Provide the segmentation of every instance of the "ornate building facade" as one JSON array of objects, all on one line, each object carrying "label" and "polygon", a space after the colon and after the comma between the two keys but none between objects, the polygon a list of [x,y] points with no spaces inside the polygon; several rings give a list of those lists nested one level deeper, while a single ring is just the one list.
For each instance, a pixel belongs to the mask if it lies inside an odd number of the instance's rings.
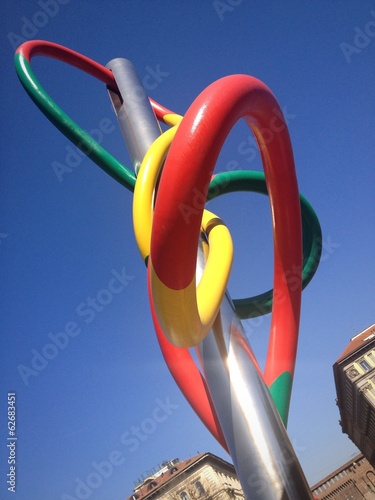
[{"label": "ornate building facade", "polygon": [[375,326],[374,324],[351,339],[347,347],[335,363],[333,367],[337,396],[336,402],[340,413],[340,424],[344,433],[346,433],[371,464],[375,467]]},{"label": "ornate building facade", "polygon": [[358,454],[355,458],[347,462],[317,483],[311,487],[315,499],[320,500],[344,500],[348,499],[355,500],[371,500],[375,499],[375,473],[374,469],[368,461],[362,454]]},{"label": "ornate building facade", "polygon": [[208,500],[212,499],[219,500],[233,500],[245,498],[243,493],[233,465],[210,453],[203,453],[194,457],[181,461],[177,459],[164,463],[156,473],[148,477],[134,488],[133,493],[127,500]]},{"label": "ornate building facade", "polygon": [[[126,500],[233,500],[245,498],[233,466],[224,460],[210,453],[204,453],[182,461],[176,459],[163,463],[158,471],[148,476],[135,487],[131,496]],[[311,487],[314,500],[375,500],[375,470],[361,452],[351,460],[345,463]]]}]

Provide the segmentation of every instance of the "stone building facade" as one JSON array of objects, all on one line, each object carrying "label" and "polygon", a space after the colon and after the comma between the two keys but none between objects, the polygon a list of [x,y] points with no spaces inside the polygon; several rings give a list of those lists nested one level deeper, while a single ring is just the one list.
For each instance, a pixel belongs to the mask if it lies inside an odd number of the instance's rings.
[{"label": "stone building facade", "polygon": [[177,459],[164,463],[159,471],[147,478],[133,489],[133,494],[126,500],[208,500],[212,499],[219,500],[233,500],[245,498],[233,465],[210,453],[203,453],[194,457],[181,461]]},{"label": "stone building facade", "polygon": [[375,470],[365,457],[359,453],[355,458],[347,462],[317,483],[311,488],[315,498],[318,500],[375,500]]},{"label": "stone building facade", "polygon": [[[245,499],[245,497],[233,466],[224,460],[210,453],[203,453],[183,461],[176,459],[164,463],[155,474],[150,475],[135,487],[132,494],[125,500],[234,500]],[[375,500],[375,470],[361,452],[351,460],[345,463],[311,487],[314,500]]]},{"label": "stone building facade", "polygon": [[351,339],[347,347],[335,363],[333,367],[337,396],[336,402],[340,413],[340,423],[343,432],[347,434],[353,442],[373,466],[375,466],[375,323]]}]

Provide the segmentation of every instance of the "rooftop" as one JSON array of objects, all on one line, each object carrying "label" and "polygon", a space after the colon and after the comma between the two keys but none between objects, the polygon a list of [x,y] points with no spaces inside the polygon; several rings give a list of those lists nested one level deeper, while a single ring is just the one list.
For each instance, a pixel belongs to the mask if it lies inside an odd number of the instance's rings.
[{"label": "rooftop", "polygon": [[375,323],[363,331],[353,337],[345,349],[339,357],[335,363],[338,363],[346,358],[354,352],[358,350],[362,347],[374,340],[375,336]]},{"label": "rooftop", "polygon": [[208,452],[204,453],[201,453],[185,460],[180,461],[176,459],[164,463],[160,470],[147,478],[134,488],[133,493],[127,500],[141,500],[145,498],[154,491],[162,486],[175,477],[186,471],[191,467],[193,468],[208,462],[218,465],[235,474],[234,466],[222,459]]},{"label": "rooftop", "polygon": [[178,474],[185,470],[190,466],[198,462],[202,457],[210,455],[209,453],[202,453],[188,459],[181,461],[175,459],[167,463],[157,472],[153,475],[148,477],[141,483],[134,488],[134,493],[126,500],[136,500],[144,498],[149,493],[156,488],[161,486],[171,479],[173,475]]}]

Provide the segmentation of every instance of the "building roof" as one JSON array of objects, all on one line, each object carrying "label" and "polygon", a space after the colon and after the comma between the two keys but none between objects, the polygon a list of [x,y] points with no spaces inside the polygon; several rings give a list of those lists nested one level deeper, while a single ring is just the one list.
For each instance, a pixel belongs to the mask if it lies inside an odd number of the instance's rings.
[{"label": "building roof", "polygon": [[363,331],[352,338],[347,346],[335,363],[338,363],[342,361],[346,358],[366,345],[375,339],[375,323]]},{"label": "building roof", "polygon": [[126,500],[142,500],[147,498],[147,496],[164,485],[169,481],[173,479],[191,467],[197,466],[200,462],[204,462],[208,461],[213,462],[220,462],[222,466],[229,467],[233,472],[235,474],[234,466],[222,459],[208,452],[202,453],[188,459],[176,462],[175,461],[171,462],[171,466],[166,469],[162,474],[156,474],[147,478],[139,485],[134,488],[134,493]]},{"label": "building roof", "polygon": [[343,464],[338,468],[334,470],[328,475],[323,478],[318,482],[311,486],[311,491],[314,491],[331,479],[338,475],[348,468],[350,466],[357,462],[358,462],[365,456],[361,453],[359,453],[353,458],[349,460]]},{"label": "building roof", "polygon": [[193,464],[197,462],[205,455],[208,453],[202,453],[195,456],[185,460],[175,463],[170,467],[166,471],[160,475],[154,475],[147,478],[139,485],[134,489],[134,493],[127,499],[129,500],[142,499],[157,488],[159,488],[170,480]]}]

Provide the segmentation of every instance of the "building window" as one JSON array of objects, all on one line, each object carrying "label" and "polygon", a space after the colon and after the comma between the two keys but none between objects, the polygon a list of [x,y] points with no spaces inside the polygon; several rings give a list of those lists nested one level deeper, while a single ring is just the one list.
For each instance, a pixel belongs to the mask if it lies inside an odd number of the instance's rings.
[{"label": "building window", "polygon": [[189,495],[184,491],[183,490],[180,494],[180,499],[183,500],[189,500]]},{"label": "building window", "polygon": [[371,371],[370,370],[371,368],[368,362],[364,359],[363,359],[359,361],[359,364],[365,372]]},{"label": "building window", "polygon": [[199,495],[205,495],[206,492],[201,482],[200,481],[196,481],[195,483],[195,487],[198,494]]}]

